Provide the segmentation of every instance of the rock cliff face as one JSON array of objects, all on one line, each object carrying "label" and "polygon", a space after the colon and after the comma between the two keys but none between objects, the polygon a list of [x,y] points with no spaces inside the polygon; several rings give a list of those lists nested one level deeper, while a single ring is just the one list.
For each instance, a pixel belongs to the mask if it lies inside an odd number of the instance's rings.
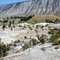
[{"label": "rock cliff face", "polygon": [[25,15],[23,14],[27,15],[25,14],[29,15],[33,15],[31,14],[35,15],[33,14],[38,15],[42,15],[47,14],[45,15],[49,14],[48,15],[52,14],[56,15],[60,15],[60,0],[31,0],[29,1],[30,0],[22,2],[14,3],[10,4],[0,5],[0,15],[4,15],[2,14],[7,15]]}]

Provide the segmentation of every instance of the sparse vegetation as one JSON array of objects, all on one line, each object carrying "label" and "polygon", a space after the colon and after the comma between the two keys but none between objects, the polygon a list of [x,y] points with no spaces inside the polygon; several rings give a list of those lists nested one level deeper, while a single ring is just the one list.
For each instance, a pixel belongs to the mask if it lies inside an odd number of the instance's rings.
[{"label": "sparse vegetation", "polygon": [[23,50],[30,48],[29,44],[26,43],[22,48],[23,48]]},{"label": "sparse vegetation", "polygon": [[43,44],[46,42],[47,38],[46,36],[42,34],[41,36],[37,36],[40,42]]},{"label": "sparse vegetation", "polygon": [[49,21],[47,21],[51,23],[52,21],[54,24],[54,22],[57,18],[60,22],[60,16],[56,16],[48,15],[37,15],[39,16],[35,16],[28,20],[27,23],[35,24],[38,23],[46,22],[47,18]]},{"label": "sparse vegetation", "polygon": [[33,15],[27,17],[23,17],[22,16],[21,21],[27,21],[33,17],[35,16]]},{"label": "sparse vegetation", "polygon": [[32,39],[29,43],[30,46],[34,46],[38,43],[36,39]]},{"label": "sparse vegetation", "polygon": [[57,23],[55,24],[60,23],[59,19],[55,19],[54,23]]},{"label": "sparse vegetation", "polygon": [[[20,25],[20,23],[18,24],[15,23],[15,20],[12,21],[3,21],[2,29],[6,31],[3,31],[3,34],[6,34],[7,35],[7,30],[9,35],[10,35],[8,36],[9,38],[8,39],[11,37],[12,38],[13,38],[12,41],[14,41],[14,42],[11,42],[11,44],[8,45],[6,45],[2,43],[0,44],[0,58],[2,56],[3,57],[6,56],[7,54],[10,53],[11,50],[13,50],[14,52],[13,53],[15,53],[15,51],[18,52],[17,50],[19,50],[19,53],[21,48],[23,49],[23,51],[29,48],[33,47],[39,43],[39,44],[45,44],[46,42],[51,42],[53,45],[59,45],[60,44],[60,30],[59,30],[55,28],[55,29],[51,29],[49,28],[50,26],[49,24],[46,24],[46,22],[48,23],[58,23],[56,18],[56,20],[52,21],[53,19],[52,20],[46,19],[44,21],[46,20],[45,24],[43,23],[43,25],[42,24],[40,25],[40,24],[37,24],[35,25],[35,24],[32,24],[30,25],[30,24],[28,24],[27,25],[22,23],[22,25]],[[25,21],[26,22],[29,19],[33,17],[24,17],[24,18],[23,17],[21,21]],[[46,49],[44,47],[41,48],[42,51],[46,51]],[[33,23],[37,23],[41,21],[35,20]],[[26,42],[25,41],[22,41],[22,38],[24,40],[26,39]],[[25,34],[27,34],[28,33],[28,36],[27,35],[25,36]],[[16,34],[14,35],[15,32],[16,30]],[[48,39],[51,36],[51,38],[50,39]],[[55,49],[59,49],[57,47]],[[16,39],[17,41],[13,40]],[[52,28],[54,28],[52,25]],[[7,29],[5,30],[5,28]],[[12,29],[13,31],[11,31]],[[47,35],[49,35],[48,37]],[[27,41],[27,39],[29,40]],[[10,48],[10,46],[12,47]],[[11,29],[11,30],[8,30]],[[20,33],[21,30],[21,33]],[[41,32],[41,35],[40,32]],[[8,53],[7,53],[8,50]],[[54,22],[54,21],[56,21]],[[28,29],[28,28],[30,28]],[[20,43],[22,43],[20,44]],[[5,47],[3,48],[3,47]],[[14,49],[16,49],[14,50]],[[7,22],[8,22],[8,23]],[[16,25],[15,24],[16,24]],[[46,25],[45,24],[46,24]],[[17,28],[16,28],[17,27]],[[14,30],[13,29],[14,29]],[[50,30],[49,30],[50,29]],[[10,32],[9,32],[10,31]],[[5,36],[5,35],[4,35]],[[18,39],[18,40],[17,40]],[[21,39],[21,40],[20,39]],[[22,42],[21,41],[22,41]],[[43,46],[43,45],[42,45]],[[11,49],[11,50],[10,49]],[[9,50],[10,50],[10,51]]]},{"label": "sparse vegetation", "polygon": [[44,36],[43,34],[40,38],[40,41],[43,45],[45,42]]},{"label": "sparse vegetation", "polygon": [[10,20],[8,26],[11,27],[12,22]]},{"label": "sparse vegetation", "polygon": [[22,47],[23,49],[24,50],[34,46],[38,43],[37,40],[33,39],[28,43],[27,43]]},{"label": "sparse vegetation", "polygon": [[10,46],[8,45],[3,44],[5,43],[0,43],[0,57],[3,57],[7,55],[8,53],[6,52],[10,50]]},{"label": "sparse vegetation", "polygon": [[6,25],[4,23],[2,26],[3,31],[4,30],[5,30]]},{"label": "sparse vegetation", "polygon": [[54,45],[59,45],[60,43],[60,30],[58,29],[53,29],[52,31],[51,29],[52,35],[50,39],[50,40],[53,44]]},{"label": "sparse vegetation", "polygon": [[21,41],[19,40],[15,41],[13,42],[15,43],[19,43]]},{"label": "sparse vegetation", "polygon": [[47,19],[44,21],[47,23],[53,23],[53,20]]}]

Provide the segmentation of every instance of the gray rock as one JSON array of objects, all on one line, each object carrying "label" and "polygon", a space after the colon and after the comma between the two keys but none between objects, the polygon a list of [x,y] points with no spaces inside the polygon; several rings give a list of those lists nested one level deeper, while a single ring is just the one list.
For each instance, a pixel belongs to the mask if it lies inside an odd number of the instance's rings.
[{"label": "gray rock", "polygon": [[51,14],[56,15],[60,15],[60,0],[29,0],[31,1],[27,1],[15,3],[10,4],[0,5],[0,15],[38,15],[47,14],[45,15],[49,14],[50,15]]}]

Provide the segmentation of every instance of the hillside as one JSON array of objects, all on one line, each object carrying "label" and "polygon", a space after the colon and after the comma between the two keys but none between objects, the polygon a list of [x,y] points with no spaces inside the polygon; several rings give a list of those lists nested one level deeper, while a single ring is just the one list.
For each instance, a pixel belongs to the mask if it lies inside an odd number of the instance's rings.
[{"label": "hillside", "polygon": [[0,15],[10,15],[8,16],[15,15],[22,15],[20,16],[26,15],[24,16],[29,15],[40,15],[44,14],[43,15],[45,14],[48,15],[46,14],[51,15],[49,14],[56,15],[60,15],[60,0],[27,0],[29,1],[25,1],[16,3],[8,4],[0,5]]},{"label": "hillside", "polygon": [[60,21],[60,16],[48,15],[39,15],[35,16],[26,22],[29,23],[34,23],[32,24],[38,23],[45,22],[46,18],[47,19],[54,21],[57,19]]}]

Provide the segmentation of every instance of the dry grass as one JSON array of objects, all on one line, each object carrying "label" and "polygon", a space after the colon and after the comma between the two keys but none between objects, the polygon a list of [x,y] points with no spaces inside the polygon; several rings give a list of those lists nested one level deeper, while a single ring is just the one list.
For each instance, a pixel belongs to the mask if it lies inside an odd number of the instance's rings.
[{"label": "dry grass", "polygon": [[39,16],[34,16],[34,17],[27,21],[27,23],[32,23],[33,24],[43,22],[45,22],[46,19],[55,20],[55,19],[59,19],[60,21],[60,16],[48,15],[37,15]]}]

